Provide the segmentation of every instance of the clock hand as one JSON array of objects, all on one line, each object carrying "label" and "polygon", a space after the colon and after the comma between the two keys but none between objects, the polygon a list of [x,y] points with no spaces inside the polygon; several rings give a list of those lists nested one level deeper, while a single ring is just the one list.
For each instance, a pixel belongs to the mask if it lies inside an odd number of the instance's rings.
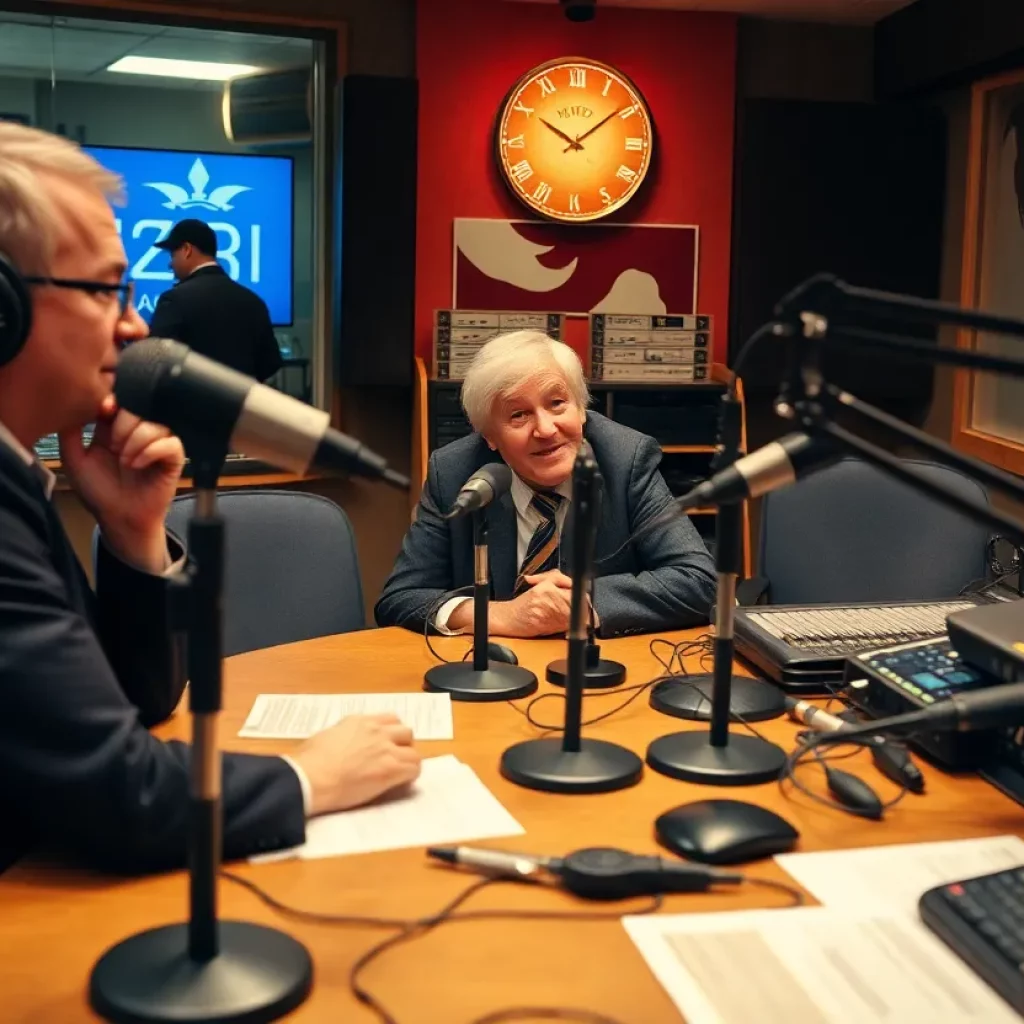
[{"label": "clock hand", "polygon": [[541,122],[553,132],[565,141],[570,144],[566,152],[570,149],[577,148],[583,148],[579,146],[577,141],[573,140],[570,136],[547,121],[543,118],[540,118]]},{"label": "clock hand", "polygon": [[[582,148],[579,144],[585,139],[591,135],[620,112],[620,109],[614,110],[595,125],[575,138],[574,145],[580,148]],[[562,151],[567,153],[568,149]]]}]

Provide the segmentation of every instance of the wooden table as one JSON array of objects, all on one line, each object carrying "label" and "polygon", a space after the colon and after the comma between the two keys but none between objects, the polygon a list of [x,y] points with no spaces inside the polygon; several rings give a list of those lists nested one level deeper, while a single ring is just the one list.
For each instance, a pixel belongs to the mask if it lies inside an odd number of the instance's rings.
[{"label": "wooden table", "polygon": [[[927,795],[909,796],[880,822],[863,821],[816,804],[800,794],[786,798],[775,783],[731,791],[681,783],[647,770],[639,785],[618,793],[585,796],[551,795],[518,788],[499,776],[499,755],[509,745],[538,733],[508,704],[454,704],[455,741],[421,744],[427,756],[452,752],[475,770],[526,830],[524,835],[479,844],[553,855],[596,844],[656,853],[652,822],[660,812],[683,802],[724,795],[764,803],[787,817],[801,832],[801,851],[1024,832],[1024,816],[1018,806],[975,777],[953,778],[924,765]],[[624,1024],[666,1024],[681,1019],[616,920],[597,923],[507,920],[453,922],[382,955],[361,979],[401,1024],[464,1024],[507,1006],[558,1006],[601,1010]],[[114,880],[80,871],[25,864],[0,877],[0,987],[3,1022],[45,1024],[93,1020],[84,998],[90,969],[106,947],[139,930],[184,919],[188,882],[184,872],[138,880]],[[431,660],[421,637],[395,628],[350,634],[236,656],[227,663],[222,742],[226,749],[287,753],[292,743],[238,740],[235,736],[258,692],[418,691]],[[235,867],[285,902],[318,911],[409,918],[435,911],[466,886],[472,877],[428,863],[421,848],[367,855]],[[354,999],[347,987],[348,970],[359,955],[386,936],[381,930],[314,924],[276,914],[243,888],[224,880],[220,886],[221,916],[273,924],[306,943],[315,961],[314,992],[292,1018],[296,1021],[369,1022],[378,1019]],[[613,740],[643,755],[648,741],[679,728],[706,728],[652,712],[644,694],[623,711],[584,733]],[[754,886],[718,893],[668,897],[666,913],[784,905],[785,895]],[[569,909],[584,907],[565,893],[503,884],[474,897],[473,907]],[[646,681],[660,671],[644,636],[608,642],[602,652],[628,664],[628,684]],[[513,642],[523,664],[537,673],[544,692],[544,666],[564,653],[564,642]],[[783,718],[758,727],[789,750],[797,726]],[[189,718],[184,707],[158,733],[187,739]],[[620,702],[615,696],[587,696],[583,714],[591,716]],[[546,721],[559,722],[562,702],[550,699],[535,709]],[[866,764],[865,776],[884,798],[896,790]],[[435,643],[450,658],[465,650],[466,639],[444,638]],[[749,867],[752,874],[786,878],[770,860]]]}]

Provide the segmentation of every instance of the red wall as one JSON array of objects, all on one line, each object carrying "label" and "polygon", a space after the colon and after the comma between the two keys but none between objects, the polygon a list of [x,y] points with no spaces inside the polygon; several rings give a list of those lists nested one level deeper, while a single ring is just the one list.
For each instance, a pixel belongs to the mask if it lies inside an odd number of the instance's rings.
[{"label": "red wall", "polygon": [[420,88],[416,265],[416,353],[430,361],[433,311],[451,304],[453,220],[458,217],[530,218],[530,212],[513,199],[497,176],[492,155],[494,121],[505,94],[523,73],[543,61],[564,56],[582,56],[613,64],[633,80],[650,105],[657,129],[655,178],[614,220],[658,223],[699,224],[698,312],[714,315],[716,358],[723,362],[727,348],[736,41],[736,18],[731,15],[598,7],[594,22],[570,24],[556,3],[514,3],[507,0],[420,0],[417,7],[417,70]]}]

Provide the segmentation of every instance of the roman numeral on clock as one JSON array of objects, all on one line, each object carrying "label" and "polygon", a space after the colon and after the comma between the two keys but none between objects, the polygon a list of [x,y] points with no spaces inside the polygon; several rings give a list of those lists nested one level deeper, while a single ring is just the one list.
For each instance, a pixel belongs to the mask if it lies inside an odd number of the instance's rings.
[{"label": "roman numeral on clock", "polygon": [[511,176],[520,184],[525,181],[534,174],[533,169],[528,160],[524,159],[512,166],[510,170]]}]

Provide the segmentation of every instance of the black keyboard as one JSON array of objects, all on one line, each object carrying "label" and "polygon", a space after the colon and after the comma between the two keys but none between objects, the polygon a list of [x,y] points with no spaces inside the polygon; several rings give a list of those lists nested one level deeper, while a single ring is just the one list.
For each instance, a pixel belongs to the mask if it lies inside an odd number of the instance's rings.
[{"label": "black keyboard", "polygon": [[923,922],[1019,1013],[1024,1014],[1024,869],[1010,869],[928,890],[919,900],[919,909]]}]

